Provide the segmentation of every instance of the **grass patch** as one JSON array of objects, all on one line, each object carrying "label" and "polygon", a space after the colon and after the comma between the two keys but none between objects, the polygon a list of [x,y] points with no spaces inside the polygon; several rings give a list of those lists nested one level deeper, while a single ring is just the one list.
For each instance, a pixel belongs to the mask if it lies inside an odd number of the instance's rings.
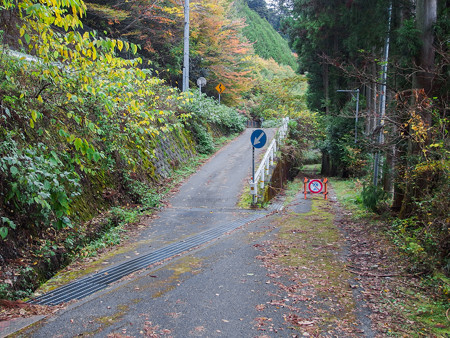
[{"label": "grass patch", "polygon": [[[169,277],[158,280],[147,287],[152,288],[152,298],[156,298],[160,297],[176,288],[176,284],[177,284],[184,274],[188,273],[195,274],[201,267],[202,263],[202,259],[192,256],[187,256],[180,258],[175,261],[170,263],[161,269],[173,271]],[[159,269],[154,272],[158,273]]]},{"label": "grass patch", "polygon": [[[288,264],[295,263],[295,265],[310,266],[311,262],[320,261],[318,265],[331,267],[337,261],[333,260],[336,256],[335,251],[338,247],[338,242],[340,238],[339,231],[333,224],[334,216],[328,205],[327,201],[314,198],[311,212],[303,214],[296,214],[292,213],[280,221],[280,230],[279,234],[280,238],[293,244],[289,247],[290,254],[281,260],[288,260]],[[326,248],[328,250],[321,250]]]},{"label": "grass patch", "polygon": [[321,164],[319,163],[315,164],[306,164],[301,167],[301,171],[312,175],[316,175],[320,174],[321,168]]},{"label": "grass patch", "polygon": [[129,12],[121,10],[111,8],[110,6],[102,5],[94,3],[90,3],[86,2],[86,5],[88,9],[88,11],[92,11],[94,12],[101,17],[107,20],[119,20],[121,21],[126,19],[130,14]]},{"label": "grass patch", "polygon": [[285,195],[286,193],[285,204],[286,205],[292,202],[298,193],[303,190],[303,181],[299,179],[295,179],[295,180],[287,182],[286,186]]},{"label": "grass patch", "polygon": [[253,199],[252,195],[250,193],[250,187],[247,183],[244,187],[243,191],[240,196],[239,199],[238,203],[238,207],[242,209],[249,209],[252,203],[252,199]]},{"label": "grass patch", "polygon": [[[447,314],[448,316],[449,303],[441,300],[436,300],[430,299],[428,295],[425,295],[419,292],[411,295],[415,302],[408,302],[405,306],[406,313],[408,318],[420,323],[426,328],[422,330],[422,335],[430,335],[428,334],[439,337],[448,337],[450,333],[450,323]],[[417,336],[421,335],[418,331]]]},{"label": "grass patch", "polygon": [[360,194],[363,188],[363,183],[358,179],[353,179],[347,180],[335,178],[330,178],[329,182],[332,188],[335,192],[338,200],[348,211],[352,212],[353,217],[351,218],[356,219],[362,217],[367,217],[368,213],[367,209],[363,206]]}]

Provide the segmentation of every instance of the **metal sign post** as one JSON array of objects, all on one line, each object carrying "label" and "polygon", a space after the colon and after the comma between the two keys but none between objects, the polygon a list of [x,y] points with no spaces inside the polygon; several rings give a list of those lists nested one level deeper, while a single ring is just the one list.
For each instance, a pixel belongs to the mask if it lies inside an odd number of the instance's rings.
[{"label": "metal sign post", "polygon": [[[255,148],[261,148],[266,144],[267,138],[267,137],[264,131],[260,129],[256,129],[258,130],[253,131],[250,138],[252,146],[252,186],[254,190],[256,186],[255,177],[255,157],[254,159]],[[252,202],[254,205],[255,201],[255,194],[252,194]]]},{"label": "metal sign post", "polygon": [[221,83],[219,83],[215,88],[216,90],[219,94],[219,105],[220,103],[221,97],[221,93],[227,88]]},{"label": "metal sign post", "polygon": [[199,77],[197,80],[197,84],[199,87],[199,91],[201,95],[201,88],[205,86],[207,83],[206,79],[203,77]]}]

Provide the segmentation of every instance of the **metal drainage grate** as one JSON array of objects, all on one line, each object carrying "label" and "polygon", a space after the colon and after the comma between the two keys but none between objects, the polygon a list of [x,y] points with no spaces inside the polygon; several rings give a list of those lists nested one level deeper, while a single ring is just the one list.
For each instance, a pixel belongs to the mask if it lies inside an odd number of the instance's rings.
[{"label": "metal drainage grate", "polygon": [[[68,284],[43,295],[36,297],[28,302],[32,304],[51,305],[56,305],[76,299],[81,299],[105,288],[110,284],[134,272],[166,259],[182,253],[213,240],[247,223],[254,221],[267,215],[267,213],[255,213],[218,227],[210,229],[180,241],[173,243],[148,254],[142,256],[101,271],[94,275],[88,276]],[[269,207],[268,211],[271,212],[282,209],[279,203],[278,203]]]}]

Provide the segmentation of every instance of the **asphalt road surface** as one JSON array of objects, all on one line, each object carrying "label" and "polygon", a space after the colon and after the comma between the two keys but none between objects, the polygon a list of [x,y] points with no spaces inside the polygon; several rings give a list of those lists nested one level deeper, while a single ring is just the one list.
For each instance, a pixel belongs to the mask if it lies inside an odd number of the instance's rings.
[{"label": "asphalt road surface", "polygon": [[[238,197],[251,175],[251,152],[250,135],[253,130],[249,129],[217,153],[195,174],[180,187],[179,191],[171,198],[169,206],[160,212],[158,218],[148,222],[136,242],[126,250],[108,260],[109,266],[125,265],[136,257],[145,255],[174,243],[178,243],[194,235],[232,223],[251,214],[261,214],[256,221],[239,225],[236,229],[207,242],[194,249],[126,276],[102,290],[80,300],[70,302],[65,309],[37,323],[19,335],[27,337],[68,337],[81,336],[104,337],[254,337],[263,334],[258,329],[258,318],[270,318],[274,327],[283,327],[282,312],[274,307],[264,309],[263,305],[270,301],[276,291],[274,284],[268,283],[267,272],[256,258],[259,253],[255,246],[270,237],[274,231],[267,211],[242,210],[237,208]],[[287,328],[283,333],[278,330],[263,332],[268,336],[292,336]],[[301,211],[308,211],[308,201],[299,200]],[[275,129],[266,129],[269,141],[275,133]],[[257,154],[265,151],[265,146]]]}]

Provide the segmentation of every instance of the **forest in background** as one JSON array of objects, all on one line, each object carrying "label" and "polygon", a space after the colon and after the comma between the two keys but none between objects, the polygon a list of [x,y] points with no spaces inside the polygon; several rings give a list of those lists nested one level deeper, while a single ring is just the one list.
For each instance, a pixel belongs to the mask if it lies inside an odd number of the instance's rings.
[{"label": "forest in background", "polygon": [[446,281],[446,287],[442,287],[444,294],[449,295],[448,279],[443,276],[450,274],[449,163],[449,42],[450,32],[449,7],[447,1],[401,0],[359,0],[339,1],[317,0],[277,1],[281,10],[287,7],[292,9],[291,14],[282,19],[281,26],[299,57],[300,72],[307,74],[308,82],[307,103],[309,109],[319,112],[325,136],[318,145],[322,153],[322,175],[360,178],[363,185],[360,201],[373,211],[388,216],[388,229],[401,249],[414,257],[416,271],[431,273]]},{"label": "forest in background", "polygon": [[[287,41],[266,21],[249,8],[245,1],[220,0],[216,2],[206,1],[192,1],[190,13],[190,63],[189,68],[191,87],[196,87],[196,80],[200,77],[207,78],[207,84],[203,89],[208,96],[219,97],[215,88],[220,81],[227,89],[221,98],[229,105],[237,105],[243,96],[251,90],[253,79],[260,69],[266,67],[265,62],[272,60],[278,65],[296,69],[296,59],[289,47]],[[90,1],[86,3],[87,8],[85,24],[112,39],[118,38],[138,44],[142,47],[138,52],[144,61],[151,61],[150,67],[171,86],[181,88],[181,70],[183,66],[183,2],[167,1],[156,1],[149,6],[145,1],[126,2],[120,1]]]}]

